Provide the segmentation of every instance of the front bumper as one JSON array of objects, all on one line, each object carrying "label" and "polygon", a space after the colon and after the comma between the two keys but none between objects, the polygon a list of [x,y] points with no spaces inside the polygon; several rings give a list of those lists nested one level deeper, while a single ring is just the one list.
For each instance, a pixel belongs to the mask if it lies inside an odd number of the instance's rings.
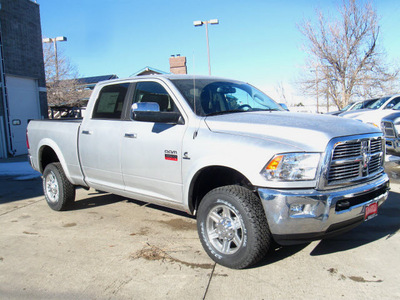
[{"label": "front bumper", "polygon": [[384,173],[382,176],[364,185],[360,185],[344,189],[322,191],[318,191],[313,189],[303,190],[278,190],[259,188],[258,192],[263,204],[270,230],[276,242],[282,245],[286,245],[297,244],[325,238],[334,235],[338,234],[353,228],[364,221],[365,207],[373,202],[377,202],[379,207],[387,198],[389,191],[389,177]]}]

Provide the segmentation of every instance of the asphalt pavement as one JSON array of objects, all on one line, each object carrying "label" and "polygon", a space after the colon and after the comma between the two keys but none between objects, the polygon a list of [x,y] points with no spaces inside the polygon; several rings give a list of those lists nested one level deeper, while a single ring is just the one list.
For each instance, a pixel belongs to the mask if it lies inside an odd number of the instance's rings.
[{"label": "asphalt pavement", "polygon": [[287,247],[274,247],[260,264],[245,270],[232,270],[215,264],[203,250],[196,231],[196,220],[184,213],[97,191],[78,189],[76,202],[71,210],[63,212],[52,211],[47,205],[42,192],[41,179],[17,180],[14,175],[0,176],[0,299],[245,299],[400,299],[400,198],[399,163],[387,162],[387,171],[391,177],[391,190],[389,198],[379,211],[378,216],[347,233],[328,240],[318,241],[303,245]]}]

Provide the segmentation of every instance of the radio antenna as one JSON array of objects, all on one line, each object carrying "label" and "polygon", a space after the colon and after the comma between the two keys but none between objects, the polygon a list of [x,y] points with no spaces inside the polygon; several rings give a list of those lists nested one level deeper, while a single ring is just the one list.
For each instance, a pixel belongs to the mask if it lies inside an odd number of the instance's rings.
[{"label": "radio antenna", "polygon": [[194,49],[193,52],[193,83],[193,98],[194,112],[196,116],[197,114],[196,97],[196,81],[195,76],[196,78],[195,62],[195,58]]}]

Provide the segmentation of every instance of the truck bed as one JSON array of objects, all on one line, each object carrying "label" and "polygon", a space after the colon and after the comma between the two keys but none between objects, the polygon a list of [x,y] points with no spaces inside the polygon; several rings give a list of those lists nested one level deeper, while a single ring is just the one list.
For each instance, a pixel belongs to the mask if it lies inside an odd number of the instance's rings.
[{"label": "truck bed", "polygon": [[46,151],[46,147],[42,145],[49,145],[54,151],[60,159],[67,177],[73,184],[80,185],[84,185],[83,176],[79,161],[78,148],[79,130],[83,119],[53,119],[51,120],[32,120],[28,125],[27,131],[29,138],[29,144],[31,145],[32,161],[33,168],[42,173],[44,172],[41,163],[36,155],[41,152],[37,150]]}]

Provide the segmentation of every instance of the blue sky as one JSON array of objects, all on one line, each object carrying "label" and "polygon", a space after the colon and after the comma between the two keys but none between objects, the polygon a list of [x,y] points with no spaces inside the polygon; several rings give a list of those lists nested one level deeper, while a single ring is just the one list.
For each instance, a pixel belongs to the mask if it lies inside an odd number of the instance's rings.
[{"label": "blue sky", "polygon": [[[309,72],[303,68],[305,54],[302,50],[303,37],[296,26],[304,19],[314,19],[318,9],[328,14],[334,15],[341,1],[293,0],[282,1],[256,0],[241,1],[229,0],[178,1],[174,0],[141,1],[137,0],[36,0],[40,7],[43,37],[67,36],[68,42],[58,42],[58,46],[77,68],[81,76],[93,76],[111,74],[126,77],[147,66],[169,72],[169,57],[173,54],[180,54],[187,57],[188,74],[208,74],[205,27],[193,27],[193,21],[218,18],[221,24],[209,26],[212,74],[247,81],[259,87],[274,97],[276,87],[280,82],[288,93],[287,97],[296,101],[297,93],[291,86],[303,72]],[[381,33],[380,45],[385,48],[389,61],[400,61],[400,0],[380,0],[373,3],[380,17]]]}]

